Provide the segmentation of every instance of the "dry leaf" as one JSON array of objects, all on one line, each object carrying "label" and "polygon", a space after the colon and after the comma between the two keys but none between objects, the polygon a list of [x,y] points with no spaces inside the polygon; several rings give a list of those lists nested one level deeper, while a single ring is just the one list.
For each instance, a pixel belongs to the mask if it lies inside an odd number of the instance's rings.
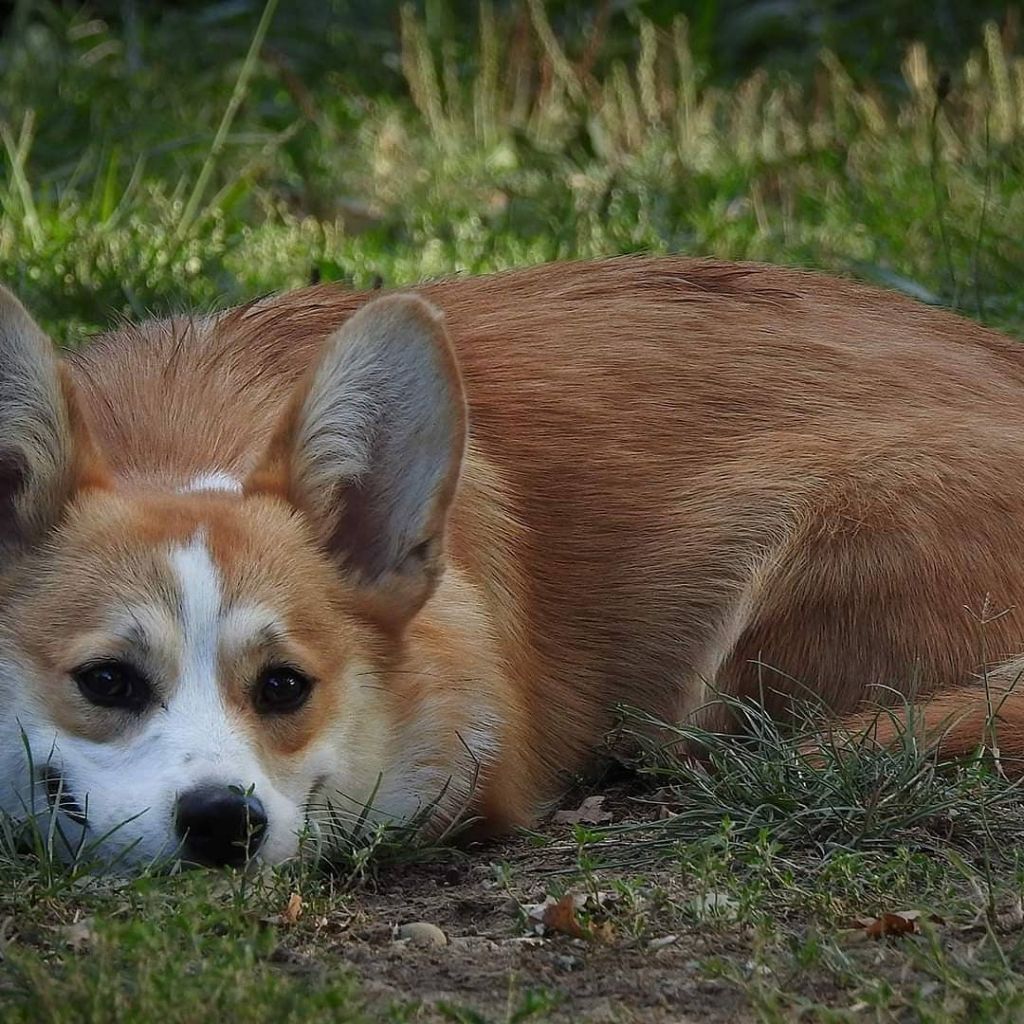
[{"label": "dry leaf", "polygon": [[529,905],[524,908],[526,912],[528,923],[532,931],[538,935],[543,935],[545,930],[544,920],[548,907],[558,902],[554,896],[547,895],[542,903],[533,905]]},{"label": "dry leaf", "polygon": [[285,907],[281,913],[271,915],[260,919],[261,923],[274,926],[295,926],[302,914],[304,908],[302,899],[298,892],[293,892],[290,896]]},{"label": "dry leaf", "polygon": [[303,902],[301,897],[298,892],[293,892],[290,896],[286,906],[280,916],[282,924],[291,925],[295,925],[302,913],[303,909]]},{"label": "dry leaf", "polygon": [[879,938],[887,936],[898,936],[906,934],[913,934],[919,930],[918,922],[916,917],[910,918],[904,915],[895,913],[883,913],[879,918],[869,919],[863,925],[868,936],[872,938]]},{"label": "dry leaf", "polygon": [[602,794],[586,798],[576,810],[559,810],[553,816],[553,822],[560,824],[598,824],[613,820],[613,813],[602,809],[605,798]]},{"label": "dry leaf", "polygon": [[867,937],[878,939],[889,936],[900,936],[908,934],[918,934],[921,930],[921,920],[927,920],[941,925],[944,921],[936,915],[925,916],[919,911],[911,910],[896,912],[886,912],[877,917],[859,917],[854,920],[854,927],[863,930]]},{"label": "dry leaf", "polygon": [[572,896],[565,896],[556,902],[550,903],[545,907],[541,918],[541,922],[547,930],[563,933],[575,938],[585,938],[585,932],[578,920],[576,913],[576,904]]},{"label": "dry leaf", "polygon": [[566,895],[557,900],[552,896],[547,896],[543,903],[527,908],[528,921],[536,934],[541,935],[551,932],[556,932],[576,938],[608,942],[614,939],[614,928],[610,922],[592,923],[586,926],[579,921],[578,912],[586,907],[588,902],[601,906],[601,897],[609,894],[597,893],[595,898],[593,894]]}]

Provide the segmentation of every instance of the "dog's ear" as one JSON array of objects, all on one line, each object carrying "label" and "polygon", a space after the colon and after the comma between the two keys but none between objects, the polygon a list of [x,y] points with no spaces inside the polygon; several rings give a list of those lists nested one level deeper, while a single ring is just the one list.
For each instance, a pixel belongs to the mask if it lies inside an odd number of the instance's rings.
[{"label": "dog's ear", "polygon": [[79,408],[75,389],[51,342],[12,293],[0,286],[0,557],[36,541],[56,523],[69,496],[80,487],[99,483],[104,474]]},{"label": "dog's ear", "polygon": [[466,406],[458,365],[437,310],[419,297],[407,294],[382,298],[365,305],[328,339],[318,365],[298,392],[260,464],[246,483],[246,492],[276,492],[307,513],[323,545],[332,553],[374,617],[400,629],[431,594],[443,567],[447,515],[454,496],[466,442]]}]

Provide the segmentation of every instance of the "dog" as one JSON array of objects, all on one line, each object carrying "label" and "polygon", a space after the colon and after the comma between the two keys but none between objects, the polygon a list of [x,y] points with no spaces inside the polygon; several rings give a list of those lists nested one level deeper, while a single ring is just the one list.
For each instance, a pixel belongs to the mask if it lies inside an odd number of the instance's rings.
[{"label": "dog", "polygon": [[[558,264],[364,295],[324,284],[213,314],[125,325],[62,357],[12,294],[0,301],[0,808],[12,818],[47,815],[69,847],[140,865],[170,856],[205,866],[288,861],[321,822],[419,822],[435,835],[468,813],[495,833],[528,823],[596,753],[623,703],[667,721],[729,727],[717,694],[760,701],[776,715],[810,692],[841,721],[876,701],[911,700],[926,732],[953,718],[940,737],[945,754],[970,754],[991,724],[991,695],[977,673],[1024,650],[1024,349],[1012,339],[899,295],[813,272],[671,257]],[[1024,710],[1007,683],[998,710],[1002,753],[1024,754]]]}]

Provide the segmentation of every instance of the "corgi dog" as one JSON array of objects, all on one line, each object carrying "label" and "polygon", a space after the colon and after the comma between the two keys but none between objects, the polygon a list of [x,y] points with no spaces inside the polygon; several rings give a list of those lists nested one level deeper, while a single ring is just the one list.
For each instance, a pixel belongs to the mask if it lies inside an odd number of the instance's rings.
[{"label": "corgi dog", "polygon": [[[600,747],[621,703],[666,720],[727,727],[716,693],[761,700],[780,716],[793,698],[814,694],[835,716],[856,715],[867,703],[912,699],[949,754],[968,753],[982,740],[991,709],[976,673],[1024,648],[1024,347],[1003,335],[888,292],[805,271],[679,258],[623,257],[431,283],[407,292],[362,294],[320,285],[218,313],[124,326],[61,356],[13,295],[0,296],[0,810],[15,818],[44,814],[66,840],[139,865],[168,855],[208,866],[287,861],[321,820],[422,821],[435,834],[467,812],[496,832],[529,822]],[[998,708],[1003,755],[1024,755],[1024,711],[1007,683]]]}]

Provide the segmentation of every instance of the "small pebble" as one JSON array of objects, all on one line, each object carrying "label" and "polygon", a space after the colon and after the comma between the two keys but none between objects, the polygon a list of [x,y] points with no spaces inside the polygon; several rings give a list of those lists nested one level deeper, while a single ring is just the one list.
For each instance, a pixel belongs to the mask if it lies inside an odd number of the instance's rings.
[{"label": "small pebble", "polygon": [[410,945],[428,947],[442,947],[448,945],[448,940],[444,932],[434,924],[427,922],[420,921],[403,924],[398,928],[396,938],[400,940],[408,940]]}]

